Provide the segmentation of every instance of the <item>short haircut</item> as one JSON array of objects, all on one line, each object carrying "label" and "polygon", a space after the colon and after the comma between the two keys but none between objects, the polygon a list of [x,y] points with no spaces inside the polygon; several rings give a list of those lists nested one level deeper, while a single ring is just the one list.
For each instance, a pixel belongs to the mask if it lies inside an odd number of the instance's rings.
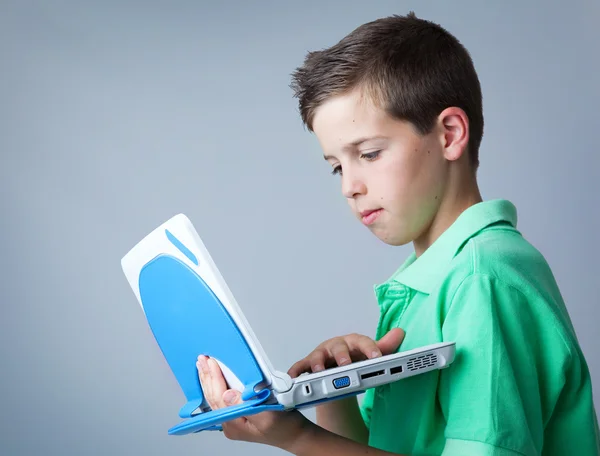
[{"label": "short haircut", "polygon": [[362,90],[378,106],[394,118],[412,123],[420,134],[427,134],[433,128],[436,118],[444,109],[454,106],[464,110],[469,120],[469,136],[468,151],[471,164],[477,169],[479,162],[478,154],[484,127],[481,86],[470,55],[464,46],[451,34],[438,24],[418,18],[412,12],[405,16],[396,15],[372,21],[361,25],[336,44],[324,50],[309,52],[302,66],[293,71],[291,87],[299,101],[299,108],[303,123],[313,132],[313,120],[316,109],[332,96],[345,94],[357,89]]}]

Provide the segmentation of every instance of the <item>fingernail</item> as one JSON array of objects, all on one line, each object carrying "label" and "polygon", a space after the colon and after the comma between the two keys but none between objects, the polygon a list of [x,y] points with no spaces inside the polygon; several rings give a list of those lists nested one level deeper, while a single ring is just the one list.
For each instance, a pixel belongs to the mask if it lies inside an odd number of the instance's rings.
[{"label": "fingernail", "polygon": [[322,366],[317,364],[318,365],[313,366],[313,372],[318,372],[322,370],[323,370]]},{"label": "fingernail", "polygon": [[230,405],[234,403],[236,399],[237,395],[233,390],[229,390],[225,392],[223,398],[226,404]]},{"label": "fingernail", "polygon": [[344,357],[345,358],[340,358],[340,364],[344,364],[348,362],[348,359]]},{"label": "fingernail", "polygon": [[209,371],[208,365],[205,358],[203,357],[199,357],[198,362],[199,362],[202,373],[207,374]]},{"label": "fingernail", "polygon": [[380,354],[376,351],[373,351],[371,355],[372,358],[378,357],[379,355]]}]

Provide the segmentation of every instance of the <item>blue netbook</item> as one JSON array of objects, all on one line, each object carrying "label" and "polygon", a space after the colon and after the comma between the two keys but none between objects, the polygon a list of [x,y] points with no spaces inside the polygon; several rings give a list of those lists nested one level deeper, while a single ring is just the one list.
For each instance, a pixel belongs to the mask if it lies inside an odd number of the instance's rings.
[{"label": "blue netbook", "polygon": [[[193,225],[185,215],[178,214],[153,230],[130,250],[121,260],[122,269],[142,309],[156,341],[186,400],[178,414],[183,420],[167,431],[172,435],[181,435],[208,430],[220,430],[222,423],[243,416],[248,416],[268,410],[284,411],[314,406],[327,401],[359,394],[370,388],[450,366],[455,356],[455,342],[444,342],[333,368],[292,378],[286,373],[274,369],[260,343]],[[196,361],[199,354],[213,357],[222,369],[229,388],[234,388],[242,393],[243,403],[212,411],[204,397],[196,366]]]}]

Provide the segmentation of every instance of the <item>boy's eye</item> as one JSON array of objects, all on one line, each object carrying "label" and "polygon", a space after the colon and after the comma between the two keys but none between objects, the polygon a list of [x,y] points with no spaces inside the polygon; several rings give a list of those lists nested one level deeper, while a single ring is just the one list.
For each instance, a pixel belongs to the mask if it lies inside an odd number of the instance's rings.
[{"label": "boy's eye", "polygon": [[334,167],[331,173],[333,175],[337,175],[337,174],[341,175],[342,173],[341,165],[338,165]]},{"label": "boy's eye", "polygon": [[381,151],[379,150],[377,151],[361,154],[361,158],[363,158],[369,161],[375,160],[379,155]]}]

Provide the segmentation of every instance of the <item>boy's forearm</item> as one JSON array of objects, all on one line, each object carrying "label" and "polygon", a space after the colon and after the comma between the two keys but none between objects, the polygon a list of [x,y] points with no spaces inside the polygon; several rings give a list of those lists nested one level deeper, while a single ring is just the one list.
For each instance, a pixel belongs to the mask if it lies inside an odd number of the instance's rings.
[{"label": "boy's forearm", "polygon": [[368,442],[368,430],[365,425],[361,416],[356,397],[349,397],[349,398],[333,401],[317,407],[316,412],[317,424],[321,427],[331,432],[366,445]]},{"label": "boy's forearm", "polygon": [[367,455],[372,456],[399,456],[399,455],[373,448],[333,433],[314,424],[310,423],[306,428],[302,435],[296,440],[292,446],[283,449],[297,456],[363,456]]}]

